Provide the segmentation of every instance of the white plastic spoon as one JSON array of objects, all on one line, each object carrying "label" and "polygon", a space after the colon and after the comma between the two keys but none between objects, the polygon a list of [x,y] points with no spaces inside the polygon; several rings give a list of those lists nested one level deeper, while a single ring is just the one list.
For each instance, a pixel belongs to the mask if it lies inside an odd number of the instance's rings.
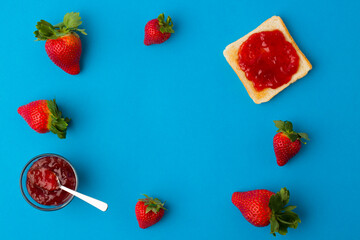
[{"label": "white plastic spoon", "polygon": [[[61,185],[59,179],[55,173],[49,170],[45,169],[44,169],[38,174],[41,177],[36,179],[40,182],[38,182],[37,185],[42,188],[43,188],[49,191],[52,191],[58,188],[59,188],[79,198],[93,206],[105,212],[108,208],[108,204],[106,204],[106,203],[93,198],[80,193]],[[51,180],[49,184],[48,180]],[[57,186],[56,184],[57,181]]]},{"label": "white plastic spoon", "polygon": [[93,198],[80,193],[66,187],[61,185],[58,179],[59,187],[59,188],[81,199],[91,205],[95,207],[104,212],[108,209],[108,204],[106,203]]}]

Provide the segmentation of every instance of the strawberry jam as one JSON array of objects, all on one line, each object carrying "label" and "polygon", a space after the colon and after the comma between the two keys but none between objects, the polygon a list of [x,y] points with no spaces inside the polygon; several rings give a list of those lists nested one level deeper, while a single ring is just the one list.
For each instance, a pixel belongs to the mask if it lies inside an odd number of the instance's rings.
[{"label": "strawberry jam", "polygon": [[292,75],[298,71],[299,63],[299,57],[295,49],[291,43],[286,40],[282,32],[278,30],[266,31],[252,34],[240,47],[238,53],[238,62],[240,67],[245,73],[247,78],[252,81],[256,90],[261,91],[267,88],[275,89],[287,83],[291,80]]},{"label": "strawberry jam", "polygon": [[32,165],[27,174],[26,186],[29,194],[34,200],[40,204],[45,205],[60,205],[66,202],[72,195],[64,191],[59,188],[59,183],[62,185],[74,190],[76,186],[76,176],[74,171],[70,164],[63,159],[59,157],[55,156],[46,156],[38,160]]}]

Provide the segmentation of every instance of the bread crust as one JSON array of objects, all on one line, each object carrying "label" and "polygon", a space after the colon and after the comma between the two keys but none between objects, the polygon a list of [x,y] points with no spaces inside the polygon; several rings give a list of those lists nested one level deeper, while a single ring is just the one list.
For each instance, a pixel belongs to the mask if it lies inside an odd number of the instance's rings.
[{"label": "bread crust", "polygon": [[[273,16],[265,21],[255,29],[243,37],[232,43],[228,45],[225,49],[223,53],[226,59],[230,65],[236,73],[242,82],[246,89],[249,95],[255,103],[259,104],[268,101],[284,89],[299,79],[307,75],[308,71],[312,69],[312,66],[309,61],[301,51],[291,36],[282,19],[278,16]],[[248,80],[245,74],[240,68],[238,62],[238,51],[242,43],[246,41],[252,34],[264,31],[271,31],[274,30],[279,30],[283,33],[286,40],[292,44],[296,51],[299,57],[299,66],[298,71],[294,74],[289,82],[275,89],[267,88],[261,91],[258,91],[255,89],[252,81]]]}]

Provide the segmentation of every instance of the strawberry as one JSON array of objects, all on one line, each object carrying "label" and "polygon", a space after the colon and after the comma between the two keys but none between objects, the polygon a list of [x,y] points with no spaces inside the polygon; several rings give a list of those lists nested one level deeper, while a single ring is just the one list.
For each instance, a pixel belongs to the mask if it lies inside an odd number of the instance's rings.
[{"label": "strawberry", "polygon": [[62,118],[62,114],[59,110],[57,105],[55,99],[53,100],[39,100],[31,102],[25,105],[18,108],[18,112],[25,120],[32,129],[39,133],[46,133],[50,131],[58,135],[58,137],[62,139],[66,138],[66,132],[68,124],[70,119],[66,118]]},{"label": "strawberry", "polygon": [[232,196],[232,202],[241,212],[246,220],[257,227],[264,227],[271,224],[271,232],[275,237],[277,232],[282,235],[286,235],[288,227],[296,229],[298,225],[301,221],[296,213],[291,211],[297,207],[295,206],[285,206],[289,203],[290,193],[286,188],[282,188],[278,193],[274,193],[265,189],[242,192],[235,192]]},{"label": "strawberry", "polygon": [[144,229],[149,227],[160,221],[164,214],[164,210],[167,210],[163,207],[165,203],[166,202],[162,203],[159,199],[155,198],[155,199],[144,194],[146,198],[142,199],[139,199],[135,207],[135,212],[140,228]]},{"label": "strawberry", "polygon": [[171,33],[175,33],[174,32],[173,28],[172,30],[173,24],[171,19],[168,15],[166,22],[165,23],[165,18],[163,13],[159,15],[157,19],[150,20],[146,25],[145,28],[145,35],[144,44],[146,45],[159,44],[164,42],[171,37]]},{"label": "strawberry", "polygon": [[[278,120],[274,122],[276,127],[278,127],[277,133],[273,139],[273,144],[276,157],[278,166],[283,166],[293,157],[298,153],[301,147],[302,138],[308,140],[310,139],[306,133],[298,133],[293,131],[293,126],[291,122],[287,121],[282,121]],[[307,142],[302,142],[305,144]]]},{"label": "strawberry", "polygon": [[63,70],[68,73],[72,75],[77,75],[80,71],[80,67],[79,63],[82,49],[81,45],[81,41],[78,34],[75,33],[75,31],[81,32],[82,34],[87,35],[84,29],[77,29],[81,24],[79,13],[72,13],[67,13],[64,17],[63,22],[53,26],[53,25],[43,20],[37,23],[36,28],[39,29],[34,32],[37,41],[42,40],[46,41],[45,45],[45,49],[50,59],[58,66]]}]

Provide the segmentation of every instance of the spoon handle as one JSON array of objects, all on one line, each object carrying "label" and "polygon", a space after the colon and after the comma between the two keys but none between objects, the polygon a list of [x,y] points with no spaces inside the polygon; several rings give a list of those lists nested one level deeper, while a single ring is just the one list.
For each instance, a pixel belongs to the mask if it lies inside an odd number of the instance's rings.
[{"label": "spoon handle", "polygon": [[61,189],[79,198],[93,206],[99,209],[100,210],[105,212],[108,208],[108,204],[106,204],[106,203],[93,198],[80,193],[68,188],[64,186],[60,186]]}]

